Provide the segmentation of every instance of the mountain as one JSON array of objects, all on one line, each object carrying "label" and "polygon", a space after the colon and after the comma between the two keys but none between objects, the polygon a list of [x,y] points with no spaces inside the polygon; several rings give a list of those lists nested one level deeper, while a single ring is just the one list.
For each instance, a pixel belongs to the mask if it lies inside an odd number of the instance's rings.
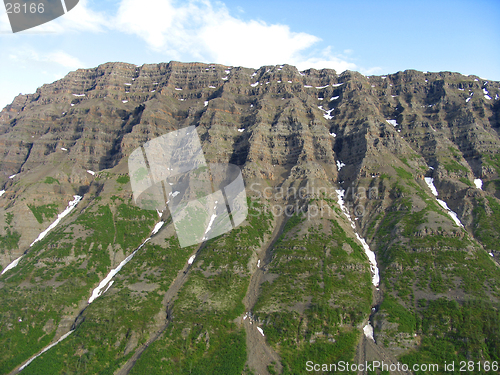
[{"label": "mountain", "polygon": [[[0,112],[0,241],[1,245],[0,310],[0,373],[42,374],[296,374],[335,371],[329,364],[385,362],[387,369],[362,369],[361,373],[419,373],[414,364],[438,364],[433,373],[446,373],[444,365],[473,360],[469,373],[492,372],[500,359],[500,99],[500,83],[449,72],[432,73],[410,70],[384,76],[364,76],[358,72],[310,69],[301,72],[291,65],[267,66],[256,69],[209,64],[174,62],[140,66],[111,62],[92,69],[78,70],[30,95],[20,95]],[[144,210],[134,203],[128,168],[128,156],[148,141],[195,124],[206,162],[236,164],[243,173],[249,210],[245,222],[230,232],[196,245],[181,248],[169,211]]]}]

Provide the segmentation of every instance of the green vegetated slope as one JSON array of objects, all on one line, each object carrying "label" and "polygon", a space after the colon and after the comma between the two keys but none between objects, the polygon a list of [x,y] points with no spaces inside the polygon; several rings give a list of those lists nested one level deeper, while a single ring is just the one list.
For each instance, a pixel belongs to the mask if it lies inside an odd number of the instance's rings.
[{"label": "green vegetated slope", "polygon": [[250,263],[256,252],[271,232],[272,214],[257,208],[262,207],[260,202],[254,202],[250,207],[247,223],[228,233],[208,242],[193,265],[189,279],[180,292],[173,306],[173,320],[162,336],[147,349],[132,369],[131,374],[241,374],[247,359],[245,330],[235,321],[245,313],[243,302],[250,280]]},{"label": "green vegetated slope", "polygon": [[[50,343],[59,325],[63,323],[66,330],[70,328],[77,312],[83,307],[100,280],[105,277],[111,268],[118,266],[114,256],[121,254],[122,258],[129,254],[145,240],[157,219],[157,212],[145,211],[125,203],[119,199],[111,199],[108,204],[103,204],[102,199],[98,198],[89,202],[84,200],[69,216],[69,223],[59,225],[42,240],[33,245],[18,266],[4,275],[0,291],[2,303],[0,308],[2,327],[0,338],[3,347],[8,348],[0,356],[0,373],[7,373]],[[80,214],[83,204],[85,208]]]},{"label": "green vegetated slope", "polygon": [[[372,288],[369,264],[361,246],[357,241],[349,237],[337,221],[344,222],[340,215],[327,215],[330,210],[326,210],[312,220],[305,215],[296,214],[289,219],[281,236],[274,247],[273,259],[268,267],[269,274],[276,276],[263,283],[261,293],[254,309],[255,319],[260,322],[269,342],[279,353],[282,359],[283,374],[303,373],[308,359],[318,363],[334,363],[352,360],[360,332],[359,328],[369,315],[372,301]],[[319,200],[327,208],[329,203]]]},{"label": "green vegetated slope", "polygon": [[[499,250],[497,226],[500,212],[497,198],[475,194],[465,199],[473,207],[469,218],[463,217],[465,223],[468,218],[470,225],[466,229],[458,227],[436,200],[421,177],[414,178],[409,168],[396,167],[394,174],[385,177],[383,182],[390,193],[386,200],[387,208],[376,216],[367,231],[376,248],[383,282],[384,298],[375,317],[375,332],[378,342],[399,355],[401,362],[410,364],[455,362],[464,361],[498,361],[500,357],[500,322],[499,318],[500,272],[489,252]],[[471,373],[480,373],[477,369]]]}]

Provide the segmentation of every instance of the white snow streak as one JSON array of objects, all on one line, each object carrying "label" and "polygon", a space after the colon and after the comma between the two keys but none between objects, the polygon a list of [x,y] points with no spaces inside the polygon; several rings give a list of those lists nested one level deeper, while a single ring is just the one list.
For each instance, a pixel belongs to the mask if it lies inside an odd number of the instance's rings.
[{"label": "white snow streak", "polygon": [[354,229],[356,236],[361,243],[370,263],[370,269],[372,273],[372,284],[378,288],[380,280],[379,271],[376,260],[375,254],[369,247],[369,246],[363,238],[359,236],[355,229],[355,224],[351,218],[348,210],[344,203],[344,199],[345,190],[340,189],[336,191],[338,198],[338,203],[342,211],[348,220],[352,228]]},{"label": "white snow streak", "polygon": [[332,97],[331,96],[330,101],[335,100],[336,100],[340,97],[338,96],[334,96],[336,97]]},{"label": "white snow streak", "polygon": [[95,172],[91,170],[87,170],[88,173],[92,175],[95,175]]},{"label": "white snow streak", "polygon": [[58,225],[58,224],[63,218],[69,214],[82,198],[82,196],[76,195],[74,195],[74,200],[69,202],[67,207],[63,212],[59,214],[57,219],[44,231],[40,233],[38,237],[31,243],[30,247],[34,245],[37,242],[41,240],[46,236],[48,232]]},{"label": "white snow streak", "polygon": [[340,171],[346,164],[338,160],[337,159],[336,163],[338,171]]},{"label": "white snow streak", "polygon": [[188,260],[188,264],[190,265],[194,262],[196,255],[192,255]]},{"label": "white snow streak", "polygon": [[435,195],[438,202],[448,213],[449,215],[458,226],[463,228],[463,226],[458,217],[457,214],[448,207],[446,202],[440,199],[437,199],[438,193],[438,192],[433,183],[433,178],[428,177],[424,177],[425,181],[431,190],[434,195]]},{"label": "white snow streak", "polygon": [[5,190],[1,190],[0,193],[0,198],[6,191]]},{"label": "white snow streak", "polygon": [[120,263],[116,268],[111,270],[108,274],[93,291],[91,296],[88,301],[88,304],[90,304],[97,298],[103,294],[102,291],[111,280],[134,256],[137,252],[139,250],[152,238],[148,237],[137,249]]},{"label": "white snow streak", "polygon": [[18,265],[19,261],[24,257],[22,256],[21,256],[15,260],[8,265],[2,272],[1,275],[2,275],[9,270],[14,268]]},{"label": "white snow streak", "polygon": [[60,338],[59,340],[43,349],[41,352],[34,356],[27,362],[22,366],[18,369],[21,371],[25,368],[35,359],[50,349],[55,346],[66,338],[72,333],[75,331],[71,330]]},{"label": "white snow streak", "polygon": [[78,97],[85,97],[85,94],[72,94],[73,96]]},{"label": "white snow streak", "polygon": [[260,335],[265,336],[263,331],[262,328],[258,327],[257,326],[257,330],[262,334]]},{"label": "white snow streak", "polygon": [[386,120],[387,122],[388,123],[393,126],[395,127],[399,125],[398,124],[396,120]]},{"label": "white snow streak", "polygon": [[437,196],[438,194],[437,190],[434,185],[433,182],[433,178],[429,177],[425,177],[424,179],[426,183],[429,187],[433,195]]},{"label": "white snow streak", "polygon": [[255,87],[258,86],[259,82],[258,81],[252,84],[250,84],[251,87]]}]

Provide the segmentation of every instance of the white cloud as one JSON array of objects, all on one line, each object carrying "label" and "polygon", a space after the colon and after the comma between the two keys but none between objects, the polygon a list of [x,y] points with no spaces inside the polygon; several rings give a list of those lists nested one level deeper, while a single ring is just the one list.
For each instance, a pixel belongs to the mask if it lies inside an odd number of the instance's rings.
[{"label": "white cloud", "polygon": [[377,73],[380,73],[383,69],[380,67],[373,67],[369,68],[360,68],[360,72],[364,74],[365,75],[373,75]]},{"label": "white cloud", "polygon": [[76,69],[84,66],[82,62],[77,58],[63,51],[56,51],[45,53],[40,53],[32,49],[24,48],[19,50],[19,52],[9,54],[9,58],[25,66],[29,65],[33,63],[46,63],[52,65],[57,64],[65,68],[72,69]]},{"label": "white cloud", "polygon": [[356,69],[356,64],[347,61],[341,56],[335,56],[328,47],[320,53],[320,57],[314,57],[306,51],[322,40],[316,36],[301,32],[293,32],[287,25],[270,24],[257,20],[243,20],[233,17],[222,3],[213,4],[208,0],[193,0],[177,5],[171,0],[121,0],[116,19],[111,23],[120,31],[136,35],[141,38],[156,52],[162,52],[174,59],[186,61],[198,60],[223,64],[258,68],[263,65],[270,65],[286,63],[296,65],[300,69],[313,68],[332,68],[340,72],[347,69]]}]

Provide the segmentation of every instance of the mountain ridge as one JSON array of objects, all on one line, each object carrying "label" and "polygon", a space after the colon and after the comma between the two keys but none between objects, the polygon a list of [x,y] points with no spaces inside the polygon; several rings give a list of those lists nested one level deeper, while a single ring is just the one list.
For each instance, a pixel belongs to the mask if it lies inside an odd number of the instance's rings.
[{"label": "mountain ridge", "polygon": [[[0,215],[6,224],[0,234],[4,248],[0,258],[3,268],[25,252],[25,258],[2,278],[1,291],[13,293],[22,301],[33,295],[35,281],[47,296],[51,287],[73,285],[68,276],[75,271],[81,283],[73,286],[75,295],[61,293],[59,306],[76,299],[63,322],[53,310],[51,328],[59,320],[59,333],[82,313],[73,335],[24,369],[47,366],[54,353],[74,353],[63,361],[72,372],[87,353],[101,353],[107,364],[88,357],[89,372],[125,367],[132,371],[183,373],[191,360],[196,371],[208,357],[214,372],[226,367],[214,358],[234,358],[226,373],[296,373],[304,370],[306,359],[335,360],[357,358],[380,360],[380,356],[410,363],[438,358],[439,350],[455,345],[456,359],[498,360],[497,335],[486,326],[475,321],[474,342],[464,345],[453,344],[452,338],[470,339],[473,334],[460,328],[458,322],[481,305],[484,320],[490,323],[498,313],[500,278],[496,226],[500,221],[500,100],[500,83],[448,72],[424,73],[411,70],[383,76],[365,76],[356,72],[312,69],[300,72],[291,65],[266,66],[256,69],[209,64],[171,62],[138,66],[122,63],[110,63],[70,73],[63,79],[41,87],[35,94],[21,95],[0,112],[0,183],[5,191],[0,198]],[[132,261],[138,269],[123,268],[110,290],[82,312],[81,308],[100,279],[142,243],[154,223],[156,213],[134,208],[125,159],[136,148],[162,134],[195,124],[208,162],[234,163],[243,170],[252,215],[243,227],[205,244],[176,294],[170,288],[193,249],[178,249],[167,212],[160,218],[168,223]],[[96,348],[86,321],[97,327],[111,307],[101,300],[139,300],[142,311],[149,311],[148,301],[154,301],[156,322],[134,322],[127,330],[125,321],[105,323],[124,335],[116,347]],[[29,246],[76,194],[84,197],[75,210],[37,245]],[[7,351],[1,362],[9,371],[42,347],[34,343],[28,350]],[[381,278],[380,291],[371,284],[370,265],[359,239],[364,237],[376,256]],[[162,325],[168,307],[170,324],[132,366],[123,364]],[[376,344],[361,333],[369,318],[374,328]],[[175,257],[176,270],[152,261],[163,257]],[[46,342],[56,331],[47,329],[48,333],[33,332],[33,337]],[[447,204],[464,227],[458,226],[439,200]],[[217,312],[234,323],[229,326],[215,319]],[[34,311],[30,315],[46,326],[48,320]],[[256,353],[269,353],[266,361],[255,360]],[[242,302],[249,292],[254,302],[246,307]],[[441,328],[438,317],[445,314],[449,322]],[[27,292],[14,292],[19,280]],[[189,311],[195,311],[209,323],[202,323]],[[346,211],[342,210],[338,191],[342,191]],[[295,212],[284,216],[283,208],[294,207]],[[164,249],[174,249],[178,256],[168,255]],[[223,341],[234,343],[233,353]],[[157,288],[165,297],[160,303]]]}]

